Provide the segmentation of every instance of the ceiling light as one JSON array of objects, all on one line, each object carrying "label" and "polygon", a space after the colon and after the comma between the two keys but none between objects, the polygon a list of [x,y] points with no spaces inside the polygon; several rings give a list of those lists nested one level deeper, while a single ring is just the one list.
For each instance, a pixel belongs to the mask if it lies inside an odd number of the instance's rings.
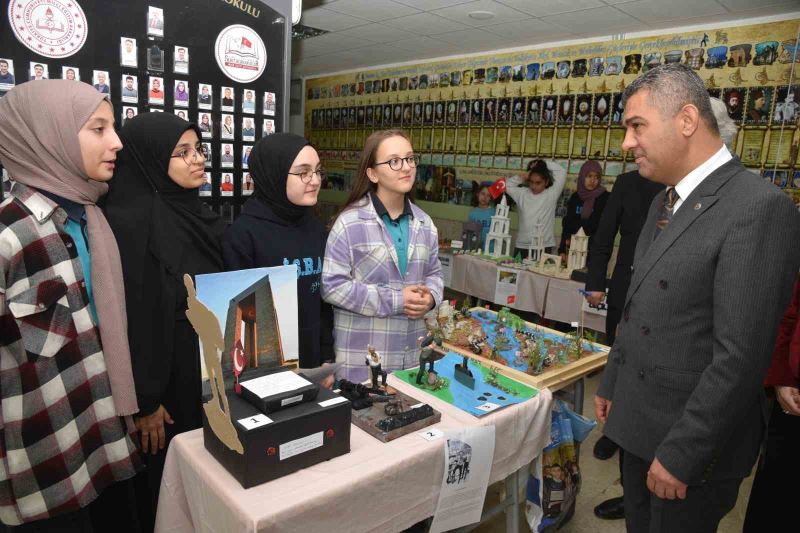
[{"label": "ceiling light", "polygon": [[468,13],[468,16],[473,19],[483,21],[492,19],[495,16],[494,13],[487,11],[483,11],[477,10],[479,11],[473,11]]}]

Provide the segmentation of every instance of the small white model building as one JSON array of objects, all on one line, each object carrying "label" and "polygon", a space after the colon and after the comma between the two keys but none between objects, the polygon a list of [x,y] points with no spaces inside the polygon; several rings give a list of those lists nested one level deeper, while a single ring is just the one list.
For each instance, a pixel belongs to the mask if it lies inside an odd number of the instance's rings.
[{"label": "small white model building", "polygon": [[441,303],[438,309],[438,314],[439,318],[445,318],[449,320],[453,318],[454,310],[449,300],[444,299]]},{"label": "small white model building", "polygon": [[567,269],[569,271],[578,270],[586,266],[588,251],[588,242],[589,238],[585,233],[582,227],[576,233],[571,236],[570,241],[570,245],[568,254]]},{"label": "small white model building", "polygon": [[522,262],[529,263],[538,263],[544,253],[545,248],[544,243],[544,224],[536,224],[528,244],[526,248],[527,252],[527,258]]},{"label": "small white model building", "polygon": [[484,253],[493,257],[509,256],[511,252],[510,220],[508,216],[509,207],[506,201],[505,193],[500,201],[497,205],[495,215],[491,217],[491,224],[489,233],[487,235],[484,249]]}]

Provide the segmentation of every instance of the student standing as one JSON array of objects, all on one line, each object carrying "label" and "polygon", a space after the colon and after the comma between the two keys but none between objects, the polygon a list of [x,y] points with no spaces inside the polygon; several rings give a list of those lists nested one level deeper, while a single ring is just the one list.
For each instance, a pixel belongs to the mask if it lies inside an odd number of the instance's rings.
[{"label": "student standing", "polygon": [[343,209],[333,224],[327,243],[322,280],[322,294],[324,299],[335,306],[334,323],[335,347],[337,362],[344,362],[344,378],[359,382],[368,378],[369,368],[364,363],[368,343],[382,354],[384,371],[412,367],[418,364],[417,339],[425,334],[423,315],[442,300],[443,281],[438,254],[438,232],[429,216],[410,201],[409,194],[413,188],[419,160],[405,134],[399,130],[382,130],[369,135],[362,152],[355,185]]},{"label": "student standing", "polygon": [[0,102],[0,161],[15,181],[9,197],[0,206],[0,397],[2,408],[0,431],[0,520],[13,531],[62,532],[105,531],[138,531],[138,521],[127,500],[131,479],[141,462],[122,418],[138,412],[126,333],[125,303],[119,252],[112,231],[96,202],[106,193],[121,143],[114,129],[114,112],[108,98],[90,85],[63,80],[46,80],[36,84],[23,84],[10,91]]},{"label": "student standing", "polygon": [[198,191],[204,180],[204,157],[199,128],[170,113],[142,113],[128,122],[120,132],[124,145],[105,208],[106,214],[119,244],[124,276],[132,362],[140,411],[136,419],[140,443],[147,469],[137,480],[138,513],[146,527],[153,527],[162,472],[168,444],[174,435],[200,427],[202,423],[200,354],[197,337],[185,314],[187,294],[183,282],[183,274],[195,275],[222,271],[222,259],[220,241],[224,226],[218,216],[200,202]]},{"label": "student standing", "polygon": [[[323,260],[327,235],[323,224],[315,215],[313,211],[325,172],[315,149],[303,137],[288,133],[279,133],[258,140],[248,157],[249,173],[255,184],[254,196],[244,204],[241,215],[226,232],[223,242],[225,269],[234,270],[295,264],[297,268],[299,356],[301,369],[312,369],[334,360],[332,331],[333,319],[331,306],[323,302],[320,290]],[[323,384],[332,386],[332,375]]]},{"label": "student standing", "polygon": [[566,179],[566,173],[562,168],[555,166],[551,169],[544,160],[534,160],[528,166],[528,173],[525,179],[515,176],[510,177],[507,181],[506,193],[516,202],[518,207],[519,225],[514,256],[520,255],[523,259],[527,259],[527,248],[531,243],[535,235],[536,225],[542,225],[544,245],[546,253],[552,253],[556,241],[554,234],[556,206],[563,190]]}]

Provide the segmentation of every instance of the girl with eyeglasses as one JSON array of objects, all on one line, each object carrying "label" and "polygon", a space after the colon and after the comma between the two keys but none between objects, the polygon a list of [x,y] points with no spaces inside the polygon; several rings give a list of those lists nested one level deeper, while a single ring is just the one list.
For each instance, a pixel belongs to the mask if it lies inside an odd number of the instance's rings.
[{"label": "girl with eyeglasses", "polygon": [[327,243],[322,279],[322,295],[325,300],[335,306],[334,329],[336,360],[344,365],[343,377],[354,382],[361,382],[368,378],[369,366],[364,363],[368,343],[383,355],[383,370],[392,370],[416,366],[418,362],[417,340],[426,333],[423,316],[442,300],[443,280],[438,254],[438,232],[430,217],[410,201],[419,161],[406,134],[399,130],[376,131],[368,137],[360,159],[355,185],[345,205],[333,224]]},{"label": "girl with eyeglasses", "polygon": [[241,215],[226,231],[223,241],[224,262],[227,270],[235,270],[296,264],[297,271],[299,355],[300,368],[311,379],[329,388],[333,383],[334,364],[317,370],[313,370],[333,361],[332,310],[320,297],[320,284],[326,237],[325,225],[313,214],[318,194],[325,176],[318,153],[304,137],[288,133],[277,133],[261,139],[253,146],[248,159],[249,173],[254,183],[253,197],[244,204]]},{"label": "girl with eyeglasses", "polygon": [[185,273],[194,275],[221,271],[223,266],[220,242],[224,226],[220,218],[200,201],[199,190],[204,181],[204,152],[198,127],[170,113],[141,113],[119,130],[124,147],[120,153],[105,211],[119,246],[124,280],[128,322],[128,336],[139,410],[136,422],[142,455],[147,465],[136,488],[137,506],[144,530],[152,530],[167,447],[173,435],[201,427],[202,423],[200,355],[197,336],[185,315],[187,296],[182,278]]}]

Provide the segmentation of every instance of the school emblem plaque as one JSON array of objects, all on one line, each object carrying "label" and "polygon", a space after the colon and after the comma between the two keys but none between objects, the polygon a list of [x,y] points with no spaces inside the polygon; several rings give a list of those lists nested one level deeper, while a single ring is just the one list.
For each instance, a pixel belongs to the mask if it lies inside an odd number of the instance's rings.
[{"label": "school emblem plaque", "polygon": [[244,25],[236,24],[227,27],[221,31],[216,40],[215,47],[215,57],[220,68],[226,76],[239,83],[249,83],[259,78],[265,70],[267,59],[267,52],[263,40],[254,30]]},{"label": "school emblem plaque", "polygon": [[86,40],[88,30],[86,16],[76,0],[13,0],[9,3],[8,12],[9,23],[17,39],[31,50],[40,55],[51,58],[65,58],[71,56],[81,49]]}]

